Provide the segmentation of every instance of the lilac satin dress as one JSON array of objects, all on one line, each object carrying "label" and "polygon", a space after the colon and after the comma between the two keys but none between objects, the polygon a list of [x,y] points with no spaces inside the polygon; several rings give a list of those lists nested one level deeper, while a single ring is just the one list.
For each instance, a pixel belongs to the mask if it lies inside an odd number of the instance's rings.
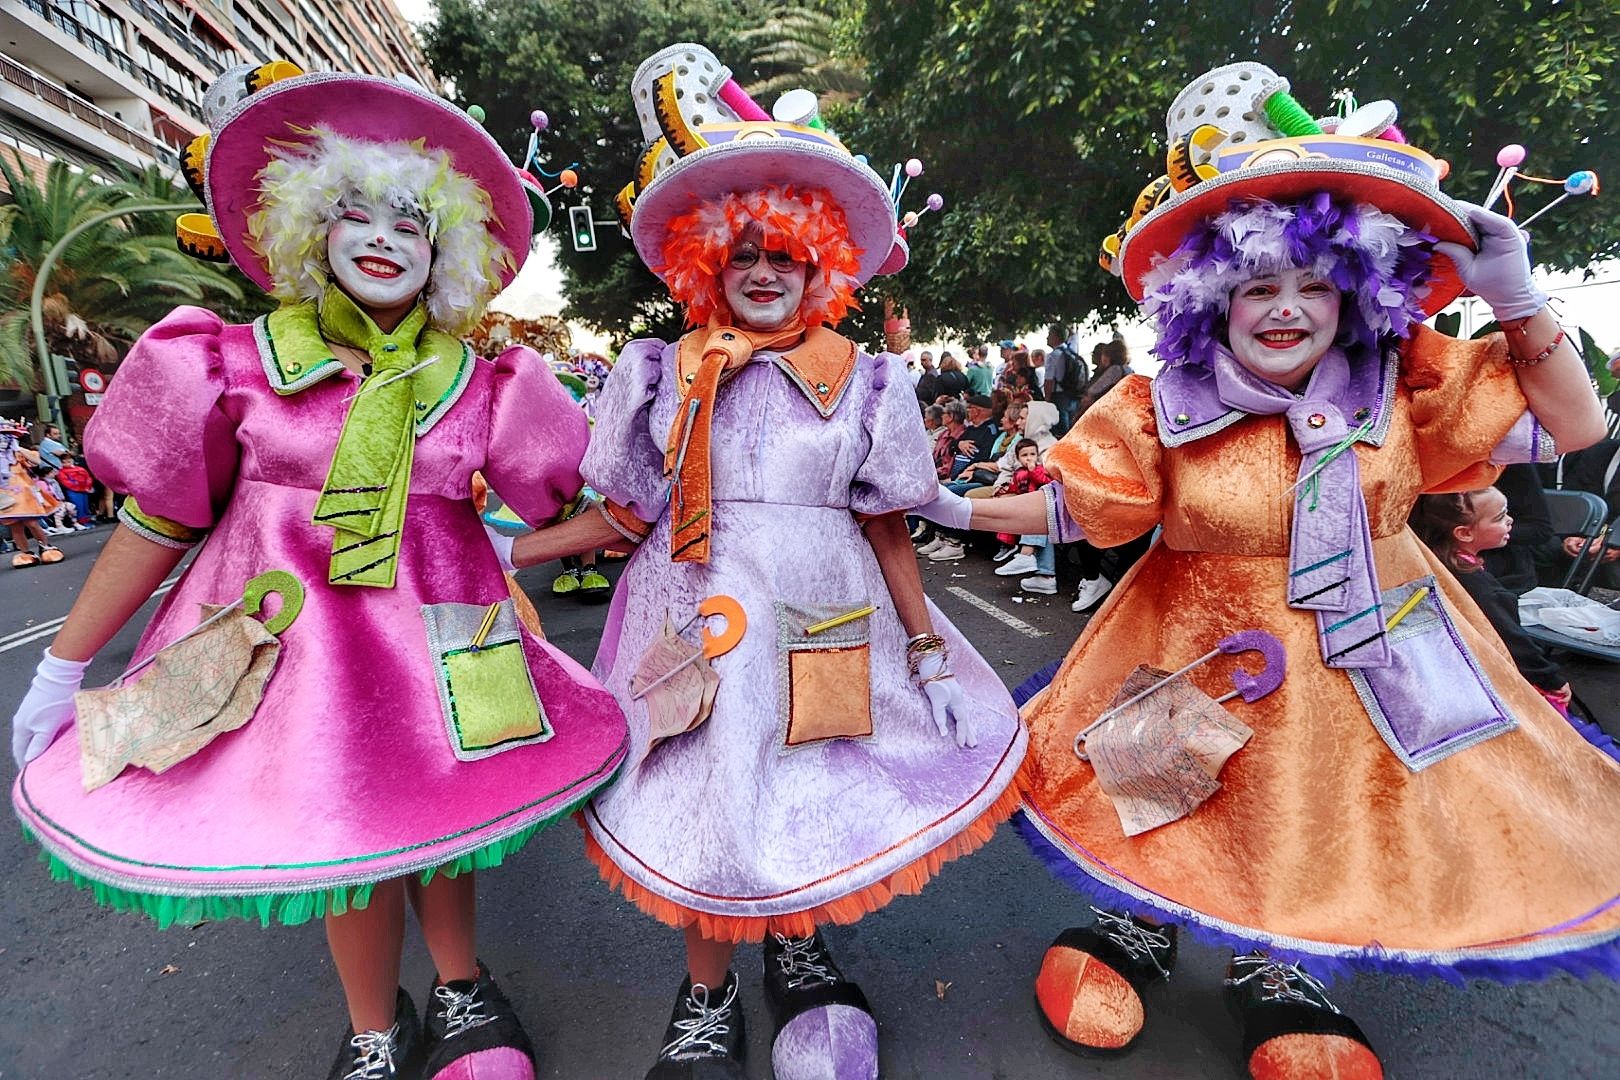
[{"label": "lilac satin dress", "polygon": [[506,583],[471,501],[471,474],[481,470],[500,497],[531,525],[549,520],[579,489],[577,466],[587,438],[586,419],[537,356],[518,347],[489,362],[468,354],[427,431],[419,421],[396,582],[392,588],[328,585],[333,532],[310,521],[358,377],[339,368],[296,388],[271,385],[296,368],[284,355],[278,368],[265,324],[227,325],[206,309],[181,307],[145,334],[123,364],[86,437],[92,467],[114,490],[134,494],[143,513],[209,532],[195,559],[159,607],[134,654],[141,660],[198,623],[200,604],[230,604],[248,579],[269,570],[290,570],[307,590],[302,611],[281,637],[281,659],[251,720],[160,775],[136,766],[89,794],[81,784],[78,740],[71,730],[22,771],[12,793],[17,814],[54,862],[96,888],[98,899],[170,920],[235,914],[293,923],[361,899],[369,884],[398,876],[494,865],[541,826],[570,811],[611,778],[626,752],[626,727],[616,704],[591,676],[557,649],[519,629],[520,653],[552,734],[476,755],[455,752],[446,723],[426,616],[442,604],[491,605],[508,597]]},{"label": "lilac satin dress", "polygon": [[[1015,708],[998,676],[937,610],[929,606],[935,630],[946,638],[979,739],[967,750],[937,729],[924,694],[908,679],[905,633],[857,517],[908,509],[933,496],[935,475],[910,380],[899,357],[859,355],[847,386],[826,418],[780,357],[760,352],[720,387],[712,426],[712,556],[707,564],[672,562],[662,449],[677,408],[676,345],[641,340],[625,348],[598,401],[596,427],[582,469],[591,487],[655,525],[622,576],[593,670],[624,707],[631,726],[631,754],[618,782],[586,808],[591,838],[620,873],[619,884],[646,909],[669,920],[669,905],[718,917],[755,920],[818,910],[859,893],[865,911],[888,899],[883,882],[958,840],[983,815],[1007,799],[1027,741]],[[720,680],[712,714],[703,725],[650,747],[647,707],[629,694],[631,678],[668,617],[679,628],[706,596],[735,597],[745,610],[749,626],[737,647],[713,661]],[[805,627],[870,605],[877,610],[819,635]]]}]

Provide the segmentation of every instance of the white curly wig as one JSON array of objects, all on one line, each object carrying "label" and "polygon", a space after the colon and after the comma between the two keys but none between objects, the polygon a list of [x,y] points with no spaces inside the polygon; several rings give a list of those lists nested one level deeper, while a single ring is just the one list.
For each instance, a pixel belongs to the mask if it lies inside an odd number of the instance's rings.
[{"label": "white curly wig", "polygon": [[308,144],[275,146],[271,162],[258,174],[261,203],[248,220],[249,243],[264,259],[274,283],[270,294],[283,301],[319,300],[331,277],[326,251],[327,226],[340,216],[343,201],[351,192],[421,215],[434,252],[426,293],[427,316],[434,327],[459,336],[475,325],[489,300],[499,291],[502,271],[511,267],[514,259],[486,227],[493,215],[490,198],[478,183],[455,170],[444,150],[429,150],[421,143],[379,143],[344,136],[316,127]]}]

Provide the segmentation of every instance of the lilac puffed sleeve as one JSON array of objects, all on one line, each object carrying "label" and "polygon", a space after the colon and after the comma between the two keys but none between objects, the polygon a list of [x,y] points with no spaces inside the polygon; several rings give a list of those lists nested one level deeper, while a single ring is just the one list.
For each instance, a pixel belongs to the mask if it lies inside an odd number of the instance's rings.
[{"label": "lilac puffed sleeve", "polygon": [[644,522],[656,522],[664,510],[667,484],[663,471],[663,439],[651,433],[649,416],[660,380],[665,344],[655,338],[628,343],[621,352],[597,399],[595,428],[581,468],[587,483],[599,494]]},{"label": "lilac puffed sleeve", "polygon": [[160,543],[172,540],[183,546],[212,526],[230,498],[238,467],[239,450],[234,423],[220,404],[225,387],[220,335],[225,325],[218,315],[199,307],[181,306],[143,333],[122,363],[85,433],[84,446],[91,471],[112,490],[133,497],[137,506],[122,521]]},{"label": "lilac puffed sleeve", "polygon": [[589,425],[583,411],[535,351],[522,345],[507,348],[496,358],[486,458],[481,470],[494,492],[528,525],[537,527],[552,520],[565,505],[576,499],[582,486],[578,467],[589,437]]},{"label": "lilac puffed sleeve", "polygon": [[910,509],[929,500],[936,493],[937,479],[928,441],[919,412],[915,393],[901,355],[884,353],[874,357],[862,356],[860,363],[874,365],[869,392],[862,406],[862,425],[870,443],[866,457],[856,471],[851,484],[850,510],[861,515],[875,515]]}]

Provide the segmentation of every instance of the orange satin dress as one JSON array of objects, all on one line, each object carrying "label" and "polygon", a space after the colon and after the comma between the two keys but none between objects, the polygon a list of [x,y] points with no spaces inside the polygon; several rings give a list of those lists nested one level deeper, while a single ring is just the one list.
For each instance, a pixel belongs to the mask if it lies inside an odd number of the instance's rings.
[{"label": "orange satin dress", "polygon": [[[1282,416],[1249,416],[1216,433],[1170,450],[1160,443],[1148,379],[1132,375],[1093,408],[1049,454],[1048,468],[1064,481],[1067,510],[1095,543],[1111,547],[1162,524],[1163,534],[1093,619],[1048,688],[1023,709],[1032,737],[1021,780],[1029,824],[1086,875],[1140,906],[1229,941],[1383,967],[1449,967],[1468,959],[1514,964],[1597,947],[1620,933],[1620,766],[1585,741],[1517,672],[1507,650],[1468,596],[1405,523],[1420,492],[1483,488],[1497,475],[1487,458],[1526,407],[1500,338],[1463,343],[1422,328],[1404,347],[1384,445],[1355,447],[1382,589],[1434,573],[1452,620],[1519,726],[1414,772],[1399,760],[1376,730],[1345,672],[1323,665],[1313,614],[1285,606],[1291,519],[1300,459]],[[1218,792],[1184,818],[1127,838],[1112,803],[1071,747],[1075,734],[1099,715],[1136,664],[1173,670],[1211,650],[1222,637],[1249,627],[1271,631],[1288,649],[1288,675],[1279,689],[1257,702],[1226,705],[1255,735],[1224,764]],[[1212,697],[1231,690],[1230,672],[1244,657],[1220,656],[1188,676]]]}]

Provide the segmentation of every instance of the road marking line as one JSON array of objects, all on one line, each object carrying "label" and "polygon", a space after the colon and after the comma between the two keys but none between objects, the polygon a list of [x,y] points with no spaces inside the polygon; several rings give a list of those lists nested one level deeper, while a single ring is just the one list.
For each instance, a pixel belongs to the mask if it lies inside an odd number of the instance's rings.
[{"label": "road marking line", "polygon": [[991,602],[960,586],[948,586],[947,591],[988,615],[1017,631],[1033,638],[1047,636],[1045,632],[1018,618],[1002,610]]},{"label": "road marking line", "polygon": [[[66,620],[67,616],[61,616],[24,630],[15,632],[0,639],[0,653],[7,652],[45,637],[54,635]],[[179,578],[178,575],[161,584],[152,594],[153,599],[169,592]]]}]

